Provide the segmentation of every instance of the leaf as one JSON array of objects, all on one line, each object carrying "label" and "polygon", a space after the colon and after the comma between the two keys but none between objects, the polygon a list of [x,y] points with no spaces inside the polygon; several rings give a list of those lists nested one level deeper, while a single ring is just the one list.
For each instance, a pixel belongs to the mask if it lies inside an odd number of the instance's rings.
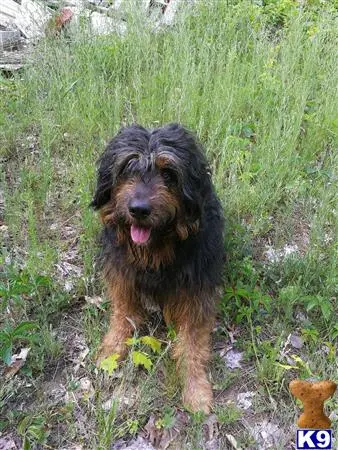
[{"label": "leaf", "polygon": [[161,343],[159,340],[152,336],[145,336],[140,339],[143,344],[150,346],[154,353],[159,353],[161,350]]},{"label": "leaf", "polygon": [[23,338],[27,337],[25,333],[28,331],[31,331],[37,328],[37,324],[32,322],[26,322],[28,321],[20,323],[14,330],[13,329],[12,336],[18,338]]},{"label": "leaf", "polygon": [[291,358],[295,360],[294,361],[298,363],[302,366],[304,366],[305,362],[302,359],[302,358],[297,355],[291,355]]},{"label": "leaf", "polygon": [[320,306],[321,307],[321,311],[323,315],[325,320],[328,320],[330,317],[332,310],[331,304],[327,302],[323,302]]},{"label": "leaf", "polygon": [[16,374],[25,363],[30,350],[30,348],[22,348],[19,354],[14,354],[11,358],[10,364],[6,368],[4,372],[5,376],[10,377]]},{"label": "leaf", "polygon": [[126,345],[131,346],[137,345],[139,343],[139,339],[138,339],[134,337],[132,338],[127,338],[125,341]]},{"label": "leaf", "polygon": [[148,356],[144,353],[143,352],[133,351],[132,354],[132,360],[135,366],[141,365],[145,367],[148,371],[150,370],[152,366],[152,362]]},{"label": "leaf", "polygon": [[101,361],[100,366],[101,369],[108,372],[108,375],[112,375],[113,371],[118,367],[118,365],[117,361],[120,356],[118,353],[115,353],[113,354]]},{"label": "leaf", "polygon": [[277,362],[276,365],[281,367],[287,370],[299,370],[299,368],[297,366],[293,366],[285,364],[284,364]]},{"label": "leaf", "polygon": [[307,303],[306,308],[307,312],[311,311],[314,307],[318,306],[318,303],[316,298],[313,298]]},{"label": "leaf", "polygon": [[5,364],[9,366],[11,364],[12,354],[12,345],[10,344],[5,345],[3,348],[0,352],[1,357]]},{"label": "leaf", "polygon": [[102,306],[103,302],[104,302],[103,298],[99,296],[95,296],[91,297],[89,296],[85,296],[85,300],[88,304],[96,306],[98,308],[103,309]]},{"label": "leaf", "polygon": [[27,436],[24,437],[23,446],[23,450],[31,450],[31,447],[30,442]]},{"label": "leaf", "polygon": [[242,448],[241,448],[236,440],[233,435],[229,434],[227,434],[225,435],[227,439],[231,445],[235,450],[242,450]]},{"label": "leaf", "polygon": [[235,292],[237,296],[241,297],[246,299],[250,297],[250,293],[246,289],[242,288],[240,288],[236,289],[236,292]]}]

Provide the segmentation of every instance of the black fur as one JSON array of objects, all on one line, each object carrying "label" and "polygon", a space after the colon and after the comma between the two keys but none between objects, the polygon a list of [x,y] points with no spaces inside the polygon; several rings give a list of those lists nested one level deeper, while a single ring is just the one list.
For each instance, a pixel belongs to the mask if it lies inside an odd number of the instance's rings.
[{"label": "black fur", "polygon": [[[197,233],[192,233],[184,240],[174,239],[175,257],[171,264],[161,265],[158,271],[150,268],[140,269],[137,265],[129,264],[127,256],[127,243],[117,244],[115,225],[104,226],[102,240],[102,256],[105,269],[113,273],[119,270],[134,286],[136,291],[152,298],[161,305],[165,304],[166,298],[178,295],[183,291],[194,297],[214,297],[215,290],[221,283],[223,264],[223,215],[220,203],[214,191],[207,162],[200,145],[191,133],[178,124],[171,124],[151,131],[137,125],[122,129],[108,145],[99,162],[97,188],[92,204],[95,209],[99,209],[110,201],[112,187],[120,180],[135,174],[142,177],[151,177],[154,170],[154,158],[160,151],[172,155],[173,161],[172,171],[174,172],[185,216],[185,221],[190,223],[199,219],[199,228]],[[213,300],[203,300],[202,308],[206,315],[213,309]],[[161,233],[161,238],[156,245],[165,237],[165,228]],[[168,229],[173,226],[168,224]]]}]

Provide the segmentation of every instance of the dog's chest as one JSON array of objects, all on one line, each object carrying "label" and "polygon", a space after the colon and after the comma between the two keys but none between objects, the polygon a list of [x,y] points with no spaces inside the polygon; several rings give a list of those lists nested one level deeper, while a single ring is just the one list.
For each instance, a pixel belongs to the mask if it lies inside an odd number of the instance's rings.
[{"label": "dog's chest", "polygon": [[142,304],[146,307],[151,309],[163,306],[164,298],[171,295],[175,290],[176,285],[175,276],[172,270],[164,269],[154,271],[150,269],[145,271],[137,271],[135,275],[135,287],[142,300]]},{"label": "dog's chest", "polygon": [[159,302],[152,296],[148,296],[142,293],[141,293],[140,297],[140,301],[143,308],[145,310],[150,313],[158,311],[162,310],[161,309],[160,302]]}]

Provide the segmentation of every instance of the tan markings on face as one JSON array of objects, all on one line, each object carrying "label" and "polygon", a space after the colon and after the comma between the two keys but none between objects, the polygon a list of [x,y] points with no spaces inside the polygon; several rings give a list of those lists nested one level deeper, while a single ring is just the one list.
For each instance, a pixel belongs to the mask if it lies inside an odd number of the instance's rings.
[{"label": "tan markings on face", "polygon": [[153,190],[153,193],[150,198],[151,204],[155,215],[161,217],[161,216],[167,218],[167,220],[174,220],[180,207],[179,201],[177,193],[170,191],[167,186],[162,183],[157,183]]},{"label": "tan markings on face", "polygon": [[160,170],[162,169],[175,167],[175,170],[180,174],[181,174],[179,162],[178,158],[175,155],[168,151],[164,150],[163,150],[158,153],[155,162],[156,167]]},{"label": "tan markings on face", "polygon": [[131,179],[117,185],[112,191],[111,195],[111,199],[100,211],[100,216],[101,220],[104,225],[113,224],[115,223],[117,215],[124,212],[127,207],[128,200],[132,195],[136,185],[136,180]]}]

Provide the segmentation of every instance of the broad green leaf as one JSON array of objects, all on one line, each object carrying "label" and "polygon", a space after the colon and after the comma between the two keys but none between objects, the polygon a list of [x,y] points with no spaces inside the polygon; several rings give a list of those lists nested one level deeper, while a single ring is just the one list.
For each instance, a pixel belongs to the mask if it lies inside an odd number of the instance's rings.
[{"label": "broad green leaf", "polygon": [[143,352],[133,351],[132,354],[132,360],[135,366],[141,365],[145,367],[148,371],[150,370],[152,366],[152,362],[148,356],[144,353]]},{"label": "broad green leaf", "polygon": [[9,366],[11,364],[12,356],[12,346],[11,344],[7,344],[0,353],[3,361],[4,361],[5,364]]},{"label": "broad green leaf", "polygon": [[118,367],[118,365],[117,361],[120,356],[119,354],[115,353],[114,353],[102,361],[101,360],[100,367],[101,369],[108,372],[109,375],[112,375],[113,371]]},{"label": "broad green leaf", "polygon": [[312,310],[313,308],[317,306],[317,304],[316,300],[312,300],[307,304],[306,309],[308,312]]},{"label": "broad green leaf", "polygon": [[321,306],[321,311],[323,315],[325,320],[328,320],[330,317],[332,310],[331,304],[327,302],[323,302],[320,306]]},{"label": "broad green leaf", "polygon": [[28,331],[31,331],[37,328],[37,324],[35,323],[26,321],[21,323],[14,329],[12,333],[13,337],[25,337],[24,333]]},{"label": "broad green leaf", "polygon": [[152,336],[145,336],[140,339],[143,344],[150,346],[153,351],[153,352],[158,353],[161,351],[161,343],[159,340]]},{"label": "broad green leaf", "polygon": [[127,338],[125,342],[127,344],[125,345],[132,346],[137,345],[139,343],[139,339],[138,339],[134,337],[132,338]]}]

